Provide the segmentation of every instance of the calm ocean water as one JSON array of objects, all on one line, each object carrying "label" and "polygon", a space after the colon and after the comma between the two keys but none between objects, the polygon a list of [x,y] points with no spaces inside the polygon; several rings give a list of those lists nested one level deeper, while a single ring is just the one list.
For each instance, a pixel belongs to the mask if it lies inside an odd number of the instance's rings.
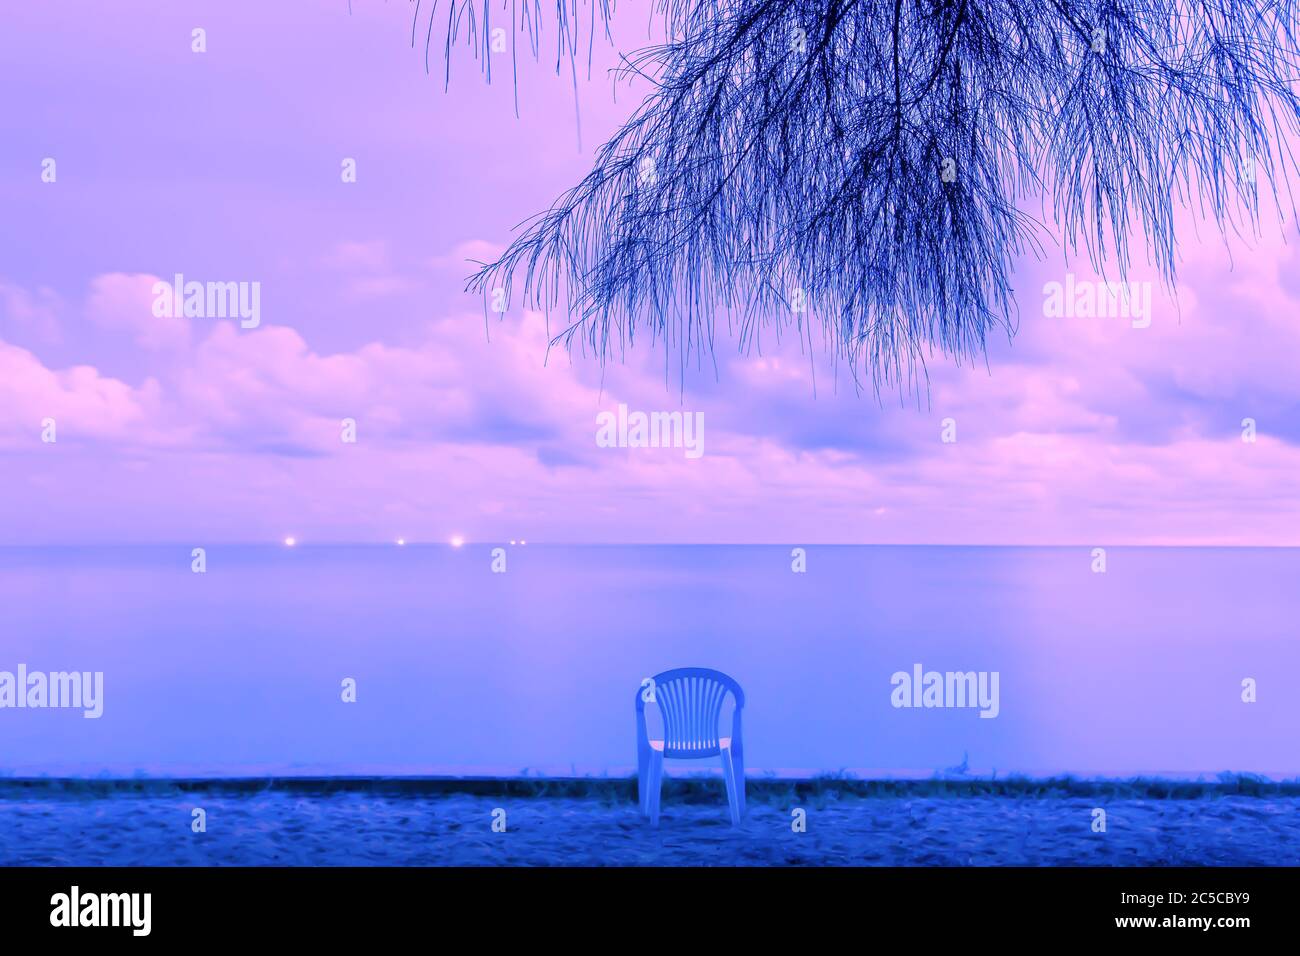
[{"label": "calm ocean water", "polygon": [[[809,547],[807,573],[792,573],[789,546],[507,546],[508,572],[491,573],[490,545],[462,547],[209,547],[206,574],[191,573],[189,547],[0,549],[0,671],[103,671],[105,713],[96,721],[69,710],[0,709],[0,774],[218,775],[272,773],[625,773],[635,762],[632,700],[642,678],[674,666],[712,666],[734,675],[746,690],[745,743],[750,772],[930,773],[965,763],[972,772],[1195,775],[1234,771],[1295,777],[1300,767],[1300,550],[1108,548],[1108,573],[1094,575],[1088,548]],[[891,707],[891,675],[920,663],[925,670],[999,672],[999,714],[983,720],[975,709],[908,709]],[[357,703],[341,702],[342,679],[357,681]],[[1257,702],[1242,702],[1242,680],[1257,681]]]}]

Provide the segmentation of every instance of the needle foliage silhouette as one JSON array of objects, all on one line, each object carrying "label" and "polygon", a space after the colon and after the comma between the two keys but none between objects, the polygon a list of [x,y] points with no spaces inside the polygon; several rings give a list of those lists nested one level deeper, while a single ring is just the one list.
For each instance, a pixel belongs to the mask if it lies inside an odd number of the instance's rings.
[{"label": "needle foliage silhouette", "polygon": [[[1048,219],[1065,248],[1125,277],[1137,246],[1171,286],[1176,278],[1175,210],[1184,205],[1214,220],[1222,232],[1258,229],[1262,192],[1280,217],[1293,215],[1291,141],[1300,128],[1296,3],[1286,0],[650,0],[667,40],[623,57],[623,73],[650,81],[650,92],[630,119],[599,151],[590,174],[526,224],[502,256],[470,277],[469,288],[565,316],[556,340],[608,358],[645,333],[690,355],[709,353],[724,322],[747,349],[767,327],[816,334],[873,387],[913,388],[935,352],[960,362],[982,357],[990,334],[1015,330],[1014,263],[1024,253],[1039,254]],[[556,68],[590,55],[590,42],[609,29],[615,0],[455,0],[415,13],[430,39],[439,34],[446,55],[465,38],[490,60],[494,12],[538,54],[544,25],[557,29]]]}]

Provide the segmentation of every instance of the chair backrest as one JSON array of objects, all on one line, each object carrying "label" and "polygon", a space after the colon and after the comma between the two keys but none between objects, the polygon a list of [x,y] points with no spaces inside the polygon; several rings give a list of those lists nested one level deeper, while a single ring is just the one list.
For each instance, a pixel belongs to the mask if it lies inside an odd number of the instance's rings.
[{"label": "chair backrest", "polygon": [[[664,723],[664,757],[689,758],[714,756],[720,753],[719,734],[719,721],[723,704],[728,693],[733,694],[736,710],[743,708],[744,693],[736,681],[724,673],[706,668],[679,668],[663,672],[653,677],[653,698],[659,709]],[[637,712],[643,712],[645,707],[645,688],[638,688],[636,700]]]}]

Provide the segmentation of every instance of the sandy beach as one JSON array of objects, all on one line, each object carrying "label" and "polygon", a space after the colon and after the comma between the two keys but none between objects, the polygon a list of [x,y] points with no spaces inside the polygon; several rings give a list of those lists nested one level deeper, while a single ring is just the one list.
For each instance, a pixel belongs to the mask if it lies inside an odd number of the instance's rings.
[{"label": "sandy beach", "polygon": [[[943,866],[1020,865],[1300,865],[1300,795],[1215,794],[1193,797],[1054,792],[931,793],[863,795],[826,790],[816,793],[755,792],[741,827],[731,828],[721,798],[704,786],[666,794],[661,825],[657,831],[638,815],[637,805],[612,788],[583,795],[341,790],[196,790],[150,787],[142,791],[6,787],[0,787],[0,863],[7,865],[566,865]],[[1090,829],[1096,806],[1107,811],[1106,833]],[[807,832],[792,831],[793,808],[806,810]],[[191,831],[196,807],[206,813],[206,833]],[[493,832],[494,810],[505,810],[505,832]]]}]

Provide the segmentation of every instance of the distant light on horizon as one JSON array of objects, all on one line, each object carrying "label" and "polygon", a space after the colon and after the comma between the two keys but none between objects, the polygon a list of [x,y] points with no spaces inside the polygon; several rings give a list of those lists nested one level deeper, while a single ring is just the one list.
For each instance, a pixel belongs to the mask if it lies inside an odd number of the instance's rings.
[{"label": "distant light on horizon", "polygon": [[465,541],[462,535],[453,535],[450,540],[450,543],[453,548],[459,548],[463,546]]},{"label": "distant light on horizon", "polygon": [[284,539],[284,546],[293,548],[296,544],[296,538],[292,536],[289,536]]},{"label": "distant light on horizon", "polygon": [[403,546],[407,543],[404,538],[398,538],[395,543],[399,546]]}]

